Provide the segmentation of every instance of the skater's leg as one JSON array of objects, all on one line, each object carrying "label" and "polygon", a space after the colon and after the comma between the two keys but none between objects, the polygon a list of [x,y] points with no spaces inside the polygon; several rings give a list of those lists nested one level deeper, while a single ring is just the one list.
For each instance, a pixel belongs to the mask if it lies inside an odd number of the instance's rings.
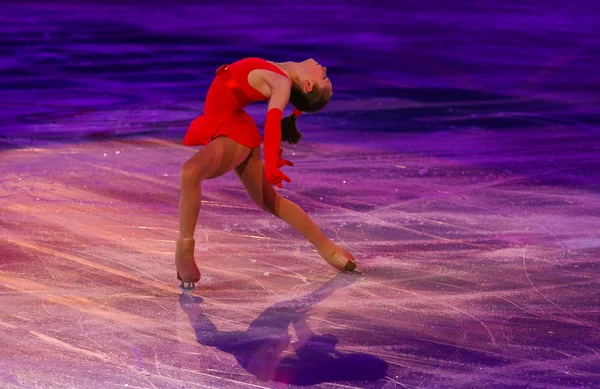
[{"label": "skater's leg", "polygon": [[239,165],[246,159],[250,152],[248,147],[241,145],[226,137],[219,137],[214,140],[183,164],[180,172],[181,192],[179,205],[180,213],[180,221],[179,238],[184,239],[193,238],[199,212],[201,200],[201,182],[206,179],[210,179],[218,177],[232,170]]},{"label": "skater's leg", "polygon": [[280,196],[271,185],[264,178],[263,162],[258,148],[253,149],[248,159],[235,169],[251,199],[263,209],[288,223],[291,227],[313,244],[321,256],[330,264],[340,270],[352,270],[355,266],[352,255],[338,246],[328,239],[310,217],[301,208],[291,201]]},{"label": "skater's leg", "polygon": [[250,153],[250,149],[226,137],[218,137],[183,164],[180,172],[181,192],[179,204],[179,236],[176,249],[176,266],[179,275],[184,282],[197,282],[200,278],[200,274],[194,260],[194,233],[199,213],[201,202],[201,184],[203,180],[218,177],[232,170],[243,162]]}]

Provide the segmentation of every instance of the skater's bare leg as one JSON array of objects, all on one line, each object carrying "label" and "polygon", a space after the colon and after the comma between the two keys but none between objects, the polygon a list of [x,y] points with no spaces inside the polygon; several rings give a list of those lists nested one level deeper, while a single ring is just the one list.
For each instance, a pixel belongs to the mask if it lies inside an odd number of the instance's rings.
[{"label": "skater's bare leg", "polygon": [[183,282],[199,282],[200,274],[194,259],[194,249],[195,243],[194,234],[201,204],[201,184],[203,180],[218,177],[232,170],[243,162],[250,153],[250,149],[226,137],[218,137],[184,163],[180,172],[181,192],[179,204],[179,237],[177,242],[175,259],[178,275]]},{"label": "skater's bare leg", "polygon": [[275,190],[263,177],[263,162],[260,156],[259,149],[253,149],[248,159],[235,169],[251,199],[262,208],[288,223],[291,227],[313,244],[321,256],[330,264],[340,270],[353,270],[353,266],[349,265],[354,259],[352,255],[328,239],[310,217],[301,208],[291,201],[280,196]]}]

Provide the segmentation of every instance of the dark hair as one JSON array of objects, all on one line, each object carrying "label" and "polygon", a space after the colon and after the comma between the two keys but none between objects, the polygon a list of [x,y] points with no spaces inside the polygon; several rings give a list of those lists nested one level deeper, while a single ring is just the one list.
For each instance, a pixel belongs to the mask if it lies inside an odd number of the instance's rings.
[{"label": "dark hair", "polygon": [[[295,84],[293,84],[291,90],[289,100],[294,107],[303,112],[312,113],[319,111],[327,104],[331,96],[331,94],[315,85],[313,85],[313,89],[309,92],[305,93]],[[296,144],[301,140],[302,135],[298,130],[296,126],[296,116],[292,114],[282,119],[281,123],[282,141],[286,141],[291,144]]]},{"label": "dark hair", "polygon": [[291,144],[296,144],[302,139],[302,134],[298,130],[296,126],[296,121],[297,117],[293,114],[289,115],[281,120],[281,127],[282,141],[286,141]]}]

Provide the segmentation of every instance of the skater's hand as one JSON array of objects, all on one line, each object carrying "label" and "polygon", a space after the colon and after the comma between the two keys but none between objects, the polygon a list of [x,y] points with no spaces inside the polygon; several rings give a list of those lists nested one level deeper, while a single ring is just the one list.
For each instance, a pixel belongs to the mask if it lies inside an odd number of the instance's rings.
[{"label": "skater's hand", "polygon": [[265,177],[267,181],[273,185],[277,185],[280,188],[282,188],[282,181],[291,182],[291,179],[283,173],[278,169],[266,169],[265,172]]},{"label": "skater's hand", "polygon": [[282,156],[283,149],[280,149],[277,163],[277,167],[278,169],[284,166],[294,166],[294,165],[291,161],[287,160],[281,158]]}]

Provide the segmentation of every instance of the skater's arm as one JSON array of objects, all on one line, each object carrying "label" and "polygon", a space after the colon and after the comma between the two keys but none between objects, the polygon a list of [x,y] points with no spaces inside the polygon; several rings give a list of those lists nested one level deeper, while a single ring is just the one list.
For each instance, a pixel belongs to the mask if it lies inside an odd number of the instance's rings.
[{"label": "skater's arm", "polygon": [[278,109],[282,111],[287,105],[289,101],[291,92],[291,85],[289,79],[286,78],[280,75],[275,75],[271,77],[265,77],[265,81],[269,88],[270,94],[269,98],[267,111],[274,109]]},{"label": "skater's arm", "polygon": [[290,183],[290,179],[278,169],[278,162],[280,154],[281,138],[281,126],[282,112],[288,103],[290,95],[290,85],[288,79],[281,77],[266,80],[271,92],[268,104],[267,113],[264,130],[264,146],[265,176],[267,181],[282,188],[282,179]]}]

